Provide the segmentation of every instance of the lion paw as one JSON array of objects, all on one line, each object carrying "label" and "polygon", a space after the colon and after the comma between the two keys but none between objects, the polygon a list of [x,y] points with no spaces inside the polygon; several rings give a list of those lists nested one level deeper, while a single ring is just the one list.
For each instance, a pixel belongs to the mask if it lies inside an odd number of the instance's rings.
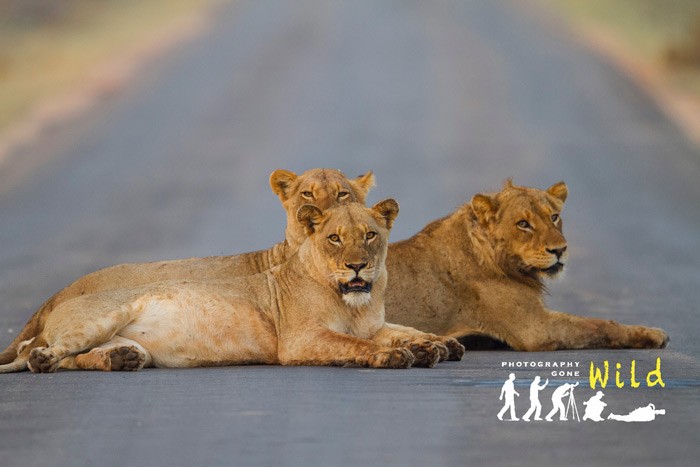
[{"label": "lion paw", "polygon": [[465,353],[465,348],[460,342],[453,338],[449,337],[444,339],[442,343],[448,348],[449,354],[446,360],[453,361],[460,361]]},{"label": "lion paw", "polygon": [[111,371],[136,371],[142,368],[145,364],[146,356],[137,348],[133,346],[122,346],[111,350],[109,355],[110,359]]},{"label": "lion paw", "polygon": [[642,327],[641,331],[638,334],[638,340],[639,348],[650,348],[661,349],[666,347],[670,339],[667,333],[663,330],[659,328],[652,328]]},{"label": "lion paw", "polygon": [[449,349],[444,343],[437,340],[431,340],[432,344],[436,346],[439,352],[439,362],[443,361],[448,360],[449,356]]},{"label": "lion paw", "polygon": [[46,373],[55,372],[59,365],[60,359],[53,351],[48,348],[43,347],[39,347],[32,350],[29,355],[28,366],[31,371],[35,373]]},{"label": "lion paw", "polygon": [[406,343],[405,346],[411,352],[415,358],[412,366],[430,368],[434,367],[436,363],[441,360],[441,351],[440,347],[444,347],[445,357],[447,354],[447,349],[444,345],[425,339],[415,339]]},{"label": "lion paw", "polygon": [[368,360],[368,366],[376,368],[410,368],[415,359],[411,351],[405,348],[398,348],[379,352],[370,356]]}]

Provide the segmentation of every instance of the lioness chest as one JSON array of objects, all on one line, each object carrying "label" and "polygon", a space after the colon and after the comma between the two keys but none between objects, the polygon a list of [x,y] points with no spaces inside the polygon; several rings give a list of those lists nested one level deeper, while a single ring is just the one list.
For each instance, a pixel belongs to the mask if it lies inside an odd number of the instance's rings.
[{"label": "lioness chest", "polygon": [[[264,296],[264,286],[243,288],[241,283],[233,287],[226,284],[175,286],[141,296],[132,303],[134,319],[116,334],[141,344],[150,354],[156,367],[186,367],[262,363],[277,363],[277,334],[269,303],[269,297]],[[259,294],[251,294],[250,290],[258,290]],[[242,294],[230,290],[243,290]]]}]

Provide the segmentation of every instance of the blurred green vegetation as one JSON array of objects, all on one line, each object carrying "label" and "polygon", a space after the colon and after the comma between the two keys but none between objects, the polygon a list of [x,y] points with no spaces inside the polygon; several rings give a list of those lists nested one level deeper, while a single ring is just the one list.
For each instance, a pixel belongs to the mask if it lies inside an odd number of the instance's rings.
[{"label": "blurred green vegetation", "polygon": [[597,25],[606,29],[623,41],[628,48],[648,60],[652,60],[665,65],[700,65],[700,1],[696,0],[546,0],[547,3],[566,13],[576,21]]},{"label": "blurred green vegetation", "polygon": [[211,0],[0,0],[0,130],[23,116],[37,103],[72,87],[77,87],[95,67],[128,50],[137,47],[145,40],[184,17],[212,3]]},{"label": "blurred green vegetation", "polygon": [[684,91],[700,96],[700,0],[542,0],[543,4],[556,11],[562,12],[573,21],[585,25],[591,25],[606,32],[624,46],[625,50],[660,70],[666,75],[670,85]]}]

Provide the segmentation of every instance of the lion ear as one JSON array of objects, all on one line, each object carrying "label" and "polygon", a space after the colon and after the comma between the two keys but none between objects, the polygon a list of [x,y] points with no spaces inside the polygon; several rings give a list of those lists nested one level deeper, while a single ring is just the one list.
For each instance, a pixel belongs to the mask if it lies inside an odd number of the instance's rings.
[{"label": "lion ear", "polygon": [[393,223],[399,212],[399,203],[393,199],[386,199],[374,205],[372,208],[375,218],[388,229],[392,229]]},{"label": "lion ear", "polygon": [[323,218],[323,212],[317,206],[306,204],[297,209],[297,220],[304,228],[307,234],[310,235],[314,233],[316,226],[322,222]]},{"label": "lion ear", "polygon": [[491,196],[483,194],[477,194],[472,199],[470,204],[474,212],[477,216],[480,222],[485,223],[489,222],[495,214],[498,206],[496,200]]},{"label": "lion ear", "polygon": [[349,181],[357,197],[357,201],[363,204],[365,203],[365,199],[369,191],[376,185],[375,181],[375,177],[372,171],[368,171],[368,172],[354,179]]},{"label": "lion ear", "polygon": [[289,197],[291,195],[290,190],[292,184],[298,177],[295,173],[288,171],[279,169],[274,171],[270,176],[270,180],[269,180],[272,191],[279,197],[282,202],[286,201]]},{"label": "lion ear", "polygon": [[546,189],[547,193],[559,199],[562,203],[565,202],[568,196],[568,190],[567,185],[563,182],[559,182]]}]

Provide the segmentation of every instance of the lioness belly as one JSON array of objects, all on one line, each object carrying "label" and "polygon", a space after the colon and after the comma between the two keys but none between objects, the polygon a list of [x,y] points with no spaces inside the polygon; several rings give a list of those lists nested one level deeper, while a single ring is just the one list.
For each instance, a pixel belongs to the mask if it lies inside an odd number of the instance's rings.
[{"label": "lioness belly", "polygon": [[140,309],[135,319],[117,334],[135,341],[143,346],[150,354],[154,366],[170,368],[265,363],[277,363],[277,338],[274,324],[264,311],[245,300],[227,300],[220,297],[201,297],[184,294],[175,294],[169,298],[149,297],[140,299],[135,308]]}]

